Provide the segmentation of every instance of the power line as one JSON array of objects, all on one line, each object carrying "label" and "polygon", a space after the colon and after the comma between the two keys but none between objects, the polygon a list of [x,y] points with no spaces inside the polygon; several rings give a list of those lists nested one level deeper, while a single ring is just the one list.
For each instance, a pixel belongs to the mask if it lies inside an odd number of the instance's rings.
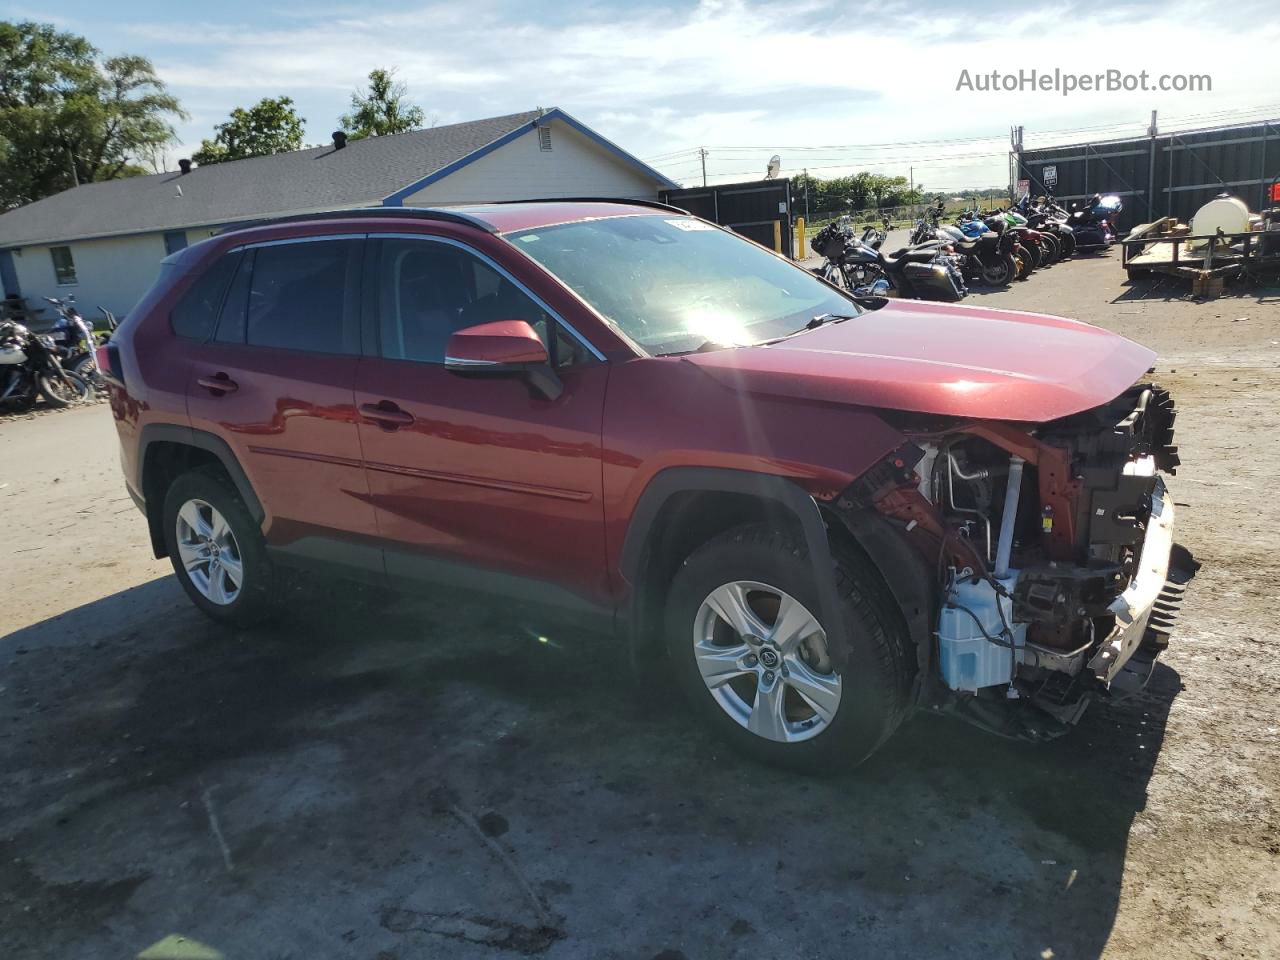
[{"label": "power line", "polygon": [[[945,138],[865,144],[846,144],[775,146],[708,146],[706,150],[724,153],[779,151],[810,153],[818,151],[877,150],[917,146],[941,147],[955,145],[1005,141],[1007,133],[961,138]],[[1242,114],[1255,113],[1280,113],[1280,104],[1264,105],[1162,118],[1163,123],[1176,123],[1188,121],[1233,118],[1241,122],[1249,122]],[[1148,121],[1144,119],[1086,126],[1031,132],[1026,135],[1038,139],[1059,137],[1071,134],[1121,130],[1131,127],[1144,127]],[[646,158],[646,162],[663,162],[665,158],[680,158],[687,154],[697,156],[700,148],[687,148],[650,158]],[[848,164],[871,163],[873,158],[851,158]],[[814,159],[843,159],[823,157],[806,157],[806,161]],[[875,158],[889,163],[889,158]],[[983,156],[996,156],[995,152]],[[1002,149],[999,154],[1008,153]]]}]

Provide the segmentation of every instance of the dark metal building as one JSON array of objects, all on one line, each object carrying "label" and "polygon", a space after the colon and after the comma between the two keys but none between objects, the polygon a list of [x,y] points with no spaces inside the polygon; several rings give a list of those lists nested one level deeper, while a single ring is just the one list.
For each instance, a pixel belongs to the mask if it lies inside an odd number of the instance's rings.
[{"label": "dark metal building", "polygon": [[[1124,228],[1170,215],[1186,222],[1203,204],[1224,191],[1241,198],[1254,212],[1269,207],[1268,186],[1280,173],[1280,121],[1257,121],[1245,125],[1165,133],[1145,137],[1018,151],[1016,143],[1009,162],[1014,181],[1029,180],[1033,196],[1051,192],[1065,205],[1096,193],[1119,195],[1126,205],[1121,222]],[[1046,167],[1056,174],[1056,185],[1045,188]]]},{"label": "dark metal building", "polygon": [[659,196],[662,201],[682,208],[697,216],[728,227],[767,247],[774,248],[776,237],[780,252],[792,257],[793,249],[790,179],[782,178],[672,190],[659,190]]}]

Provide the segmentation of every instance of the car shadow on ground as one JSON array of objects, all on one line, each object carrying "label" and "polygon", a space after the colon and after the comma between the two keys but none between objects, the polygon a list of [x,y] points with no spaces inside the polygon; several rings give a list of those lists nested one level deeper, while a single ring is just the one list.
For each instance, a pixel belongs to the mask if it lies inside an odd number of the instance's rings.
[{"label": "car shadow on ground", "polygon": [[172,578],[164,578],[0,638],[3,791],[0,802],[0,919],[15,956],[127,957],[175,932],[235,956],[405,958],[440,949],[459,957],[492,956],[496,950],[592,957],[826,956],[1097,957],[1107,942],[1119,900],[1126,857],[1180,679],[1159,666],[1146,691],[1124,703],[1094,707],[1071,736],[1045,745],[1004,742],[948,718],[919,715],[858,771],[814,779],[763,768],[727,751],[695,723],[669,683],[633,684],[621,650],[599,637],[548,626],[529,610],[432,593],[374,610],[351,610],[346,588],[302,589],[292,618],[248,631],[215,626],[183,603]]}]

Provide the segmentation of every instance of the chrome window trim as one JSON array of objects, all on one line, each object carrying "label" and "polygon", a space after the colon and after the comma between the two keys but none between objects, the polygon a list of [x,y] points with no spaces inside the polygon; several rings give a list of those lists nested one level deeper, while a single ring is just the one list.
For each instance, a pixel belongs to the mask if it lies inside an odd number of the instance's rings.
[{"label": "chrome window trim", "polygon": [[[527,296],[598,361],[606,361],[604,354],[592,344],[547,303],[490,256],[467,244],[453,238],[417,233],[370,233],[363,236],[369,239],[405,239],[446,244],[462,250],[476,257],[493,269]],[[338,239],[338,237],[326,237],[322,239]]]},{"label": "chrome window trim", "polygon": [[359,233],[355,234],[340,234],[293,237],[274,240],[252,242],[238,245],[229,249],[227,253],[259,248],[314,242],[348,240],[363,240],[367,238],[368,234]]},{"label": "chrome window trim", "polygon": [[447,367],[453,366],[458,367],[474,367],[495,366],[499,365],[497,361],[461,358],[445,355],[443,364]]}]

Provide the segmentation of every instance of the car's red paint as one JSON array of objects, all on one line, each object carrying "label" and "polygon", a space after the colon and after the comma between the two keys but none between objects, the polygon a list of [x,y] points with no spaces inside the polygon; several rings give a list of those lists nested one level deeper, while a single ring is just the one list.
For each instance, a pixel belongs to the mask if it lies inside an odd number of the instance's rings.
[{"label": "car's red paint", "polygon": [[547,363],[549,358],[546,348],[538,335],[525,320],[510,320],[481,324],[455,332],[449,338],[446,349],[446,362],[482,365],[515,365]]},{"label": "car's red paint", "polygon": [[[414,557],[461,563],[546,582],[606,611],[625,603],[630,587],[621,574],[622,545],[638,501],[656,476],[671,467],[711,467],[791,478],[814,498],[829,500],[904,440],[880,410],[906,410],[1013,421],[1038,421],[1087,407],[1120,392],[1150,364],[1150,352],[1120,337],[1073,321],[961,307],[897,304],[775,344],[676,357],[649,357],[500,234],[591,217],[672,214],[623,204],[556,202],[459,208],[493,229],[439,220],[335,214],[328,219],[266,225],[212,238],[181,253],[115,334],[124,386],[110,387],[126,479],[138,500],[146,499],[140,450],[145,428],[154,425],[199,430],[227,444],[263,504],[263,533],[272,547],[296,545],[313,536],[358,544],[390,573],[411,573]],[[442,365],[363,356],[337,356],[182,340],[170,330],[169,311],[209,263],[238,245],[302,237],[389,234],[448,238],[490,258],[584,336],[604,360],[559,371],[563,393],[547,401],[518,378],[457,376]],[[478,359],[500,359],[496,346],[513,340],[509,327],[500,338],[482,329],[455,335],[459,353]],[[218,377],[235,382],[236,390],[217,389]]]},{"label": "car's red paint", "polygon": [[[365,466],[381,536],[387,541],[436,558],[535,579],[558,586],[597,606],[610,606],[601,499],[602,418],[610,364],[595,364],[563,372],[564,392],[555,402],[540,398],[519,378],[457,376],[440,365],[369,357],[362,358],[355,385],[356,404],[390,403],[414,417],[412,424],[389,430],[368,421],[359,424]],[[388,573],[412,577],[415,557],[387,553]]]},{"label": "car's red paint", "polygon": [[1044,422],[1087,409],[1115,397],[1151,367],[1156,354],[1147,348],[1090,324],[1044,315],[917,301],[891,301],[881,309],[767,346],[694,355],[688,358],[722,384],[746,392],[977,419]]}]

